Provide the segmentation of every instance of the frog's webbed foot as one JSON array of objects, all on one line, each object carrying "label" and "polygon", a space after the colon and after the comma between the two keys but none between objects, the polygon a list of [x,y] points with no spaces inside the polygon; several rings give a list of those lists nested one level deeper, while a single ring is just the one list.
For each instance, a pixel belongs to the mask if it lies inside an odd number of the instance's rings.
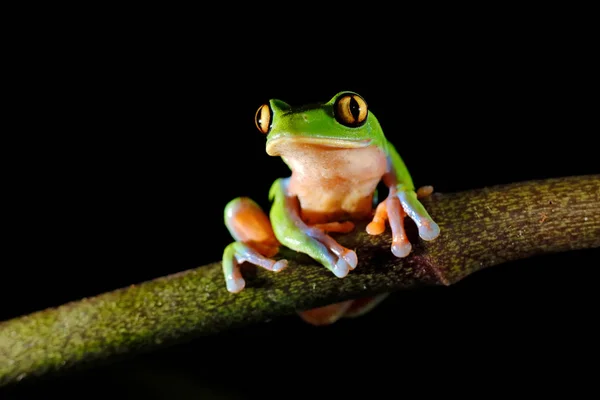
[{"label": "frog's webbed foot", "polygon": [[412,191],[400,191],[390,190],[390,193],[386,200],[380,203],[377,207],[372,221],[367,227],[367,232],[372,235],[377,235],[384,232],[386,220],[388,221],[392,231],[392,253],[398,257],[405,257],[410,253],[412,246],[406,234],[404,226],[404,218],[408,215],[416,224],[418,228],[420,237],[424,240],[434,240],[440,233],[439,227],[432,219],[419,201],[417,197],[426,197],[434,190],[430,187],[424,187],[419,189],[419,193]]},{"label": "frog's webbed foot", "polygon": [[335,266],[332,272],[339,277],[345,277],[349,271],[356,268],[358,260],[355,252],[340,245],[331,237],[326,232],[345,233],[351,232],[355,226],[353,222],[347,221],[343,222],[334,222],[315,224],[305,228],[305,232],[310,236],[322,243],[326,247],[336,256],[338,257],[334,264]]},{"label": "frog's webbed foot", "polygon": [[277,180],[271,189],[270,195],[273,200],[273,205],[271,209],[271,218],[275,235],[279,242],[290,249],[307,255],[324,266],[338,277],[344,277],[357,266],[358,260],[355,252],[342,246],[325,232],[347,232],[355,228],[352,222],[332,222],[310,226],[300,216],[300,205],[297,197],[288,193],[287,188],[290,178]]},{"label": "frog's webbed foot", "polygon": [[234,242],[225,248],[223,256],[223,268],[226,284],[228,291],[235,293],[240,292],[245,286],[245,282],[240,271],[240,264],[246,262],[273,272],[279,272],[287,267],[287,260],[274,260],[264,256],[249,244],[241,242]]},{"label": "frog's webbed foot", "polygon": [[[340,245],[337,241],[327,234],[322,229],[312,226],[306,226],[303,229],[309,240],[308,246],[312,249],[308,253],[311,257],[319,259],[338,277],[345,277],[349,271],[356,268],[358,261],[357,256],[355,252]],[[313,244],[309,242],[314,241]]]},{"label": "frog's webbed foot", "polygon": [[356,268],[358,261],[357,256],[355,252],[341,245],[324,231],[322,227],[329,228],[331,231],[341,229],[346,230],[350,226],[347,224],[332,224],[311,226],[307,225],[298,217],[291,213],[285,218],[281,219],[275,229],[278,234],[277,236],[283,245],[295,251],[306,254],[323,265],[338,277],[344,277],[352,270]]}]

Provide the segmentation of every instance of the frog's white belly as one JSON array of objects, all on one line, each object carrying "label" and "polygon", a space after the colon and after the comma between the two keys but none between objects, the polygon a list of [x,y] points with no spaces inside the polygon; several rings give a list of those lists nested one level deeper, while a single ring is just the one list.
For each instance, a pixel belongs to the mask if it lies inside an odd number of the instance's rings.
[{"label": "frog's white belly", "polygon": [[285,161],[293,171],[288,188],[290,194],[298,197],[300,203],[302,219],[308,223],[320,223],[336,221],[362,219],[371,216],[373,194],[377,185],[386,171],[387,161],[384,152],[376,146],[348,149],[338,149],[305,144],[294,144],[293,151],[288,150],[284,156]]}]

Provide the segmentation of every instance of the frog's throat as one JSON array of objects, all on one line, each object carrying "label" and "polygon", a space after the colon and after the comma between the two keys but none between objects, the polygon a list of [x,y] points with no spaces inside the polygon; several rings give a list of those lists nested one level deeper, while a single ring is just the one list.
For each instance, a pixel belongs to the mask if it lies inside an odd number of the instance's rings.
[{"label": "frog's throat", "polygon": [[371,139],[361,140],[341,139],[331,138],[309,137],[299,136],[282,136],[284,137],[279,137],[269,140],[266,145],[266,151],[268,155],[275,156],[281,155],[281,150],[285,147],[291,145],[301,145],[305,144],[308,145],[321,146],[330,148],[349,149],[363,148],[369,146],[371,143]]}]

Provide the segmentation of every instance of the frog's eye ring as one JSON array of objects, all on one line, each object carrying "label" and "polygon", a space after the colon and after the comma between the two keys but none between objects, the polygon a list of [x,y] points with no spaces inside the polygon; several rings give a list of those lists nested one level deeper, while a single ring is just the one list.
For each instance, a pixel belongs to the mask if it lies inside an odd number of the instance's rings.
[{"label": "frog's eye ring", "polygon": [[368,111],[367,105],[364,99],[358,95],[353,93],[348,93],[340,96],[335,102],[334,109],[336,120],[343,125],[350,127],[357,127],[363,125],[367,119]]},{"label": "frog's eye ring", "polygon": [[258,129],[261,133],[266,134],[270,131],[272,122],[272,113],[270,108],[268,104],[264,104],[259,107],[256,113],[255,118],[255,123]]}]

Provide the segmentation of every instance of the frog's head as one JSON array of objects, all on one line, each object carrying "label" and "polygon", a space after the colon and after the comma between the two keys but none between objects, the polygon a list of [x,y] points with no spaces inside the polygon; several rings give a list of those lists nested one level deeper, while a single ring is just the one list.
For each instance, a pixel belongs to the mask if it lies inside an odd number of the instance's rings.
[{"label": "frog's head", "polygon": [[355,92],[345,91],[337,94],[330,100],[325,103],[296,107],[292,107],[283,101],[276,99],[270,100],[268,104],[264,104],[257,110],[255,121],[257,127],[261,133],[267,135],[266,152],[273,156],[284,155],[289,150],[298,145],[309,145],[347,149],[360,148],[381,143],[383,136],[379,123],[375,117],[368,109],[366,101]]}]

